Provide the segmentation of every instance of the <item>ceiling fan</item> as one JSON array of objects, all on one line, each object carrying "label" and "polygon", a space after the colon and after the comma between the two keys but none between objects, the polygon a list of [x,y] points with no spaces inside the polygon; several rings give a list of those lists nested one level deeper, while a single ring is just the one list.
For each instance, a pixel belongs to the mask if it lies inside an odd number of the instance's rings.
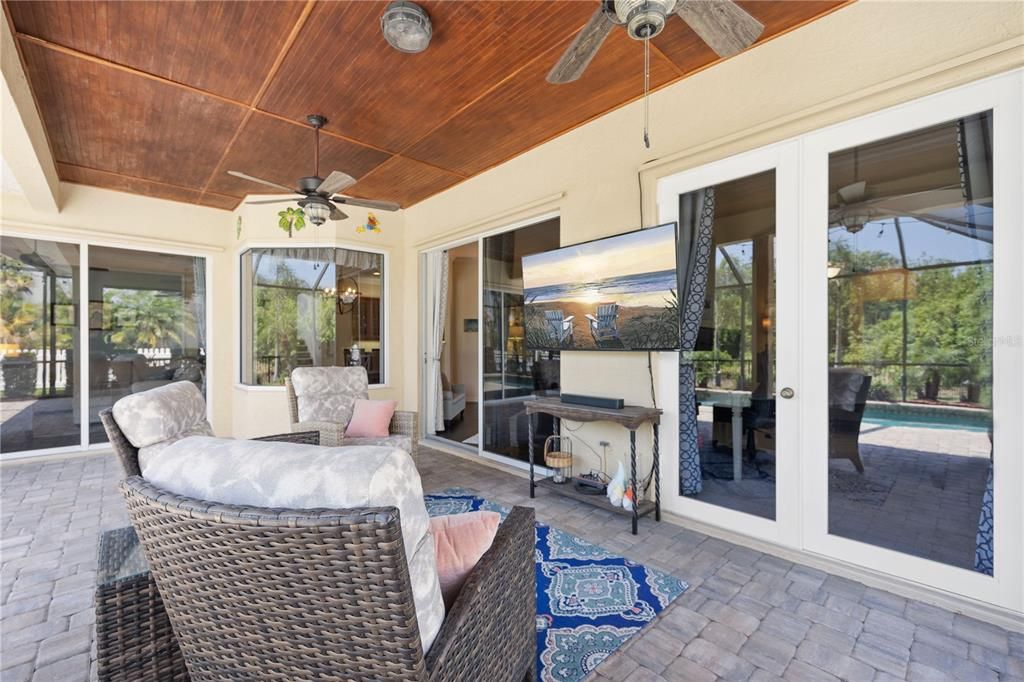
[{"label": "ceiling fan", "polygon": [[[354,177],[335,169],[325,178],[319,177],[319,131],[328,121],[323,115],[308,115],[307,120],[314,130],[315,141],[314,152],[314,175],[298,179],[298,190],[277,183],[232,170],[226,171],[229,175],[302,196],[297,202],[308,220],[318,227],[329,218],[333,220],[343,220],[348,217],[337,205],[350,205],[388,211],[396,211],[401,207],[394,202],[363,199],[335,194],[357,183]],[[271,199],[248,201],[247,204],[267,204],[291,202],[295,199]]]},{"label": "ceiling fan", "polygon": [[614,26],[625,26],[629,36],[636,40],[649,41],[661,32],[670,14],[674,13],[690,26],[705,43],[721,57],[730,57],[742,51],[754,43],[764,30],[763,24],[730,0],[600,0],[599,5],[590,19],[548,74],[547,81],[553,84],[569,83],[576,80],[583,74]]}]

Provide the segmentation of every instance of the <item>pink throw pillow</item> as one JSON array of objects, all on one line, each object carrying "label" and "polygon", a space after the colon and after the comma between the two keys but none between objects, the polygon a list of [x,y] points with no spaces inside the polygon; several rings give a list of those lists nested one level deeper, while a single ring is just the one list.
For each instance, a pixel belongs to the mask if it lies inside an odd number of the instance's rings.
[{"label": "pink throw pillow", "polygon": [[355,403],[353,413],[345,433],[345,438],[382,438],[389,436],[389,426],[397,406],[397,401],[391,400],[372,400],[358,399]]},{"label": "pink throw pillow", "polygon": [[490,547],[497,531],[500,521],[500,516],[497,512],[483,511],[430,518],[430,531],[434,542],[437,568],[442,595],[446,610],[452,607],[464,583],[482,556]]}]

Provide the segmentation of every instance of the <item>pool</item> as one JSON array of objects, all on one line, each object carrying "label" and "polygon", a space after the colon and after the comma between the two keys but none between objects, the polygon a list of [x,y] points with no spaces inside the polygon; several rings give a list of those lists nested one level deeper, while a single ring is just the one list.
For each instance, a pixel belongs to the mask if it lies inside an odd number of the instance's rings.
[{"label": "pool", "polygon": [[909,427],[948,430],[960,430],[985,433],[988,431],[989,415],[987,411],[976,409],[896,403],[869,402],[865,409],[863,420],[865,425],[889,427]]}]

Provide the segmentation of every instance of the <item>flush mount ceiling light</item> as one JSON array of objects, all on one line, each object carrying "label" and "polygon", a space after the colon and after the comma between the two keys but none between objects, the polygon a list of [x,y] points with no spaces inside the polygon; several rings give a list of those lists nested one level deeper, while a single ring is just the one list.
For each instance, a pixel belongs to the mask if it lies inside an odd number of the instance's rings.
[{"label": "flush mount ceiling light", "polygon": [[413,54],[422,52],[428,47],[432,34],[432,28],[429,16],[418,4],[404,0],[395,0],[389,4],[381,18],[381,30],[386,40],[392,47],[401,52]]}]

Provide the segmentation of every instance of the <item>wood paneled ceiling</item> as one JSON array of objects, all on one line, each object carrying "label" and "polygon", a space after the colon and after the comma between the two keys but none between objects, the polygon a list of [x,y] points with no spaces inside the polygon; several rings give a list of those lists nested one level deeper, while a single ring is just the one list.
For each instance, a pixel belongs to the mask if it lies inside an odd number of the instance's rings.
[{"label": "wood paneled ceiling", "polygon": [[[581,0],[422,0],[435,32],[429,50],[416,56],[399,53],[386,45],[378,26],[386,2],[175,2],[3,1],[63,180],[227,209],[261,188],[225,174],[230,168],[292,186],[299,176],[312,174],[312,133],[304,121],[308,113],[322,113],[330,119],[321,138],[321,175],[337,168],[359,179],[350,195],[396,201],[406,208],[642,95],[641,47],[616,28],[580,81],[558,87],[547,83],[544,76],[594,10],[597,2]],[[717,61],[716,55],[681,21],[672,18],[652,46],[651,87],[662,87]],[[739,4],[767,26],[759,43],[819,18],[850,0],[739,0]]]}]

